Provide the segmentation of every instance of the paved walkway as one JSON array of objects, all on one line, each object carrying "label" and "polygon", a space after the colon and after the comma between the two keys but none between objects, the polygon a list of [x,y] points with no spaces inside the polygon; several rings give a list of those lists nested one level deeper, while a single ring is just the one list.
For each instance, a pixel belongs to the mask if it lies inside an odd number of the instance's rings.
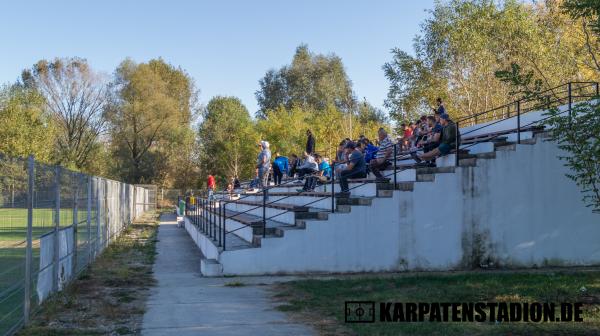
[{"label": "paved walkway", "polygon": [[[154,266],[154,275],[158,282],[154,288],[148,301],[142,327],[142,335],[311,335],[315,333],[306,326],[289,322],[284,313],[274,310],[274,304],[270,301],[264,284],[285,279],[280,277],[207,278],[200,276],[200,252],[184,229],[177,227],[175,215],[162,215],[159,227],[157,249],[158,254]],[[223,284],[240,281],[246,286],[236,287],[227,287]]]}]

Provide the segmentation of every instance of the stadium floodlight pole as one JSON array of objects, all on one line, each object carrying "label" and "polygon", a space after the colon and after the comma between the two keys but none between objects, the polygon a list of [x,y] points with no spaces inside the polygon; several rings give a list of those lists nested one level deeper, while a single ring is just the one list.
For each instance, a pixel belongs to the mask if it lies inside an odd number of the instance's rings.
[{"label": "stadium floodlight pole", "polygon": [[33,156],[29,156],[28,161],[28,181],[27,204],[27,230],[26,247],[25,270],[24,297],[23,314],[24,312],[24,323],[26,326],[29,322],[30,310],[30,305],[32,274],[31,270],[32,262],[32,239],[33,205],[34,179],[34,160]]}]

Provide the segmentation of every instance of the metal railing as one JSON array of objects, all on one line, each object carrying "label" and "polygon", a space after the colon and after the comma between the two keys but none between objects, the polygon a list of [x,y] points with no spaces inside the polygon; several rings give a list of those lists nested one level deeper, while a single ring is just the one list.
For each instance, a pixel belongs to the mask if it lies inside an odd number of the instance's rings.
[{"label": "metal railing", "polygon": [[0,273],[0,335],[10,335],[29,322],[30,316],[41,307],[41,303],[53,293],[64,289],[66,285],[86,268],[113,239],[120,234],[133,219],[146,211],[147,189],[76,172],[57,166],[50,166],[35,161],[33,157],[26,159],[6,157],[0,154],[0,262],[2,266]]},{"label": "metal railing", "polygon": [[[511,133],[517,133],[517,143],[521,143],[521,132],[541,122],[548,118],[544,118],[525,124],[521,124],[521,116],[526,113],[561,105],[568,104],[567,113],[571,111],[574,102],[599,96],[599,87],[597,82],[571,82],[566,84],[544,91],[533,97],[526,97],[493,109],[475,114],[458,120],[455,125],[457,129],[454,149],[456,160],[454,165],[459,166],[459,152],[478,143],[490,141],[504,135]],[[226,250],[226,239],[227,235],[259,223],[262,227],[262,236],[266,238],[267,226],[267,221],[295,210],[290,209],[268,217],[266,215],[266,208],[291,197],[299,196],[307,193],[302,191],[289,194],[274,201],[268,201],[269,189],[281,187],[281,185],[262,187],[262,203],[244,211],[228,215],[226,209],[228,204],[259,194],[247,194],[236,200],[227,200],[201,199],[195,211],[190,213],[193,222],[201,231],[215,242],[222,250]],[[402,145],[395,142],[392,146],[391,164],[392,168],[389,173],[382,175],[384,179],[391,180],[395,188],[397,185],[397,173],[405,169],[415,168],[414,164],[398,166],[398,161],[409,160],[404,156],[417,152],[414,150],[402,151]],[[235,218],[260,208],[262,208],[261,220],[250,224],[243,224],[238,228],[228,231],[226,227],[226,220]],[[330,195],[324,196],[315,196],[317,199],[295,207],[306,207],[327,198],[331,198],[331,209],[320,209],[332,213],[336,212],[335,172],[336,162],[331,164],[332,176],[328,183],[331,187]],[[516,118],[516,128],[469,137],[468,135],[499,123],[510,118]],[[486,123],[462,134],[459,133],[460,125],[476,125],[482,122]],[[374,182],[370,180],[362,183],[357,183],[348,190],[353,190]],[[469,140],[470,144],[460,149],[461,138]]]}]

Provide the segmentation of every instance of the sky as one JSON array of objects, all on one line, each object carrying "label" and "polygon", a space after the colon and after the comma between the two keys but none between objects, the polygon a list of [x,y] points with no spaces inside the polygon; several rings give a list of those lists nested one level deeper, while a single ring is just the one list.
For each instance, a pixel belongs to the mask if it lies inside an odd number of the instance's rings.
[{"label": "sky", "polygon": [[306,43],[312,52],[327,54],[334,53],[342,58],[358,99],[364,99],[381,108],[389,87],[381,66],[392,58],[390,50],[395,47],[411,52],[413,40],[435,0],[404,1],[398,0],[372,0],[368,1],[320,0],[186,1],[181,0],[159,1],[106,0],[100,1],[61,1],[0,0],[0,83],[11,83],[18,79],[21,71],[41,59],[78,56],[86,59],[95,70],[111,75],[121,61],[127,57],[141,63],[160,56],[166,61],[185,70],[193,77],[200,92],[200,101],[206,103],[215,95],[235,96],[241,99],[252,114],[258,109],[254,93],[259,88],[258,83],[267,70],[289,64],[298,45]]}]

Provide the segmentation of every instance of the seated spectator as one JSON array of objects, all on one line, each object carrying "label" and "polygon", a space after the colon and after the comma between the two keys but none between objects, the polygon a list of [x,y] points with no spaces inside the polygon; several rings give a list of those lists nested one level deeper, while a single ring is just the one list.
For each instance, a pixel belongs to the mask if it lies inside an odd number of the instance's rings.
[{"label": "seated spectator", "polygon": [[350,141],[346,146],[346,152],[349,158],[348,164],[345,169],[340,172],[340,184],[341,192],[336,195],[339,197],[348,197],[350,194],[348,183],[348,179],[353,178],[366,178],[366,165],[363,153],[357,149],[356,144]]},{"label": "seated spectator", "polygon": [[280,185],[283,175],[286,174],[287,176],[289,169],[289,162],[288,158],[284,156],[279,156],[281,155],[277,152],[272,166],[273,172],[274,184],[276,185]]},{"label": "seated spectator", "polygon": [[376,154],[379,149],[379,147],[373,145],[369,139],[367,138],[363,138],[362,142],[363,142],[365,146],[364,150],[365,158],[366,163],[369,163],[374,157],[375,159]]},{"label": "seated spectator", "polygon": [[429,131],[426,138],[419,144],[423,147],[423,151],[426,153],[438,147],[440,142],[442,127],[440,123],[435,121],[437,119],[433,116],[427,116],[427,120],[429,127],[428,126]]},{"label": "seated spectator", "polygon": [[382,127],[378,131],[378,135],[380,147],[376,154],[375,158],[370,162],[369,167],[371,171],[376,177],[377,181],[381,181],[385,180],[380,171],[388,167],[390,164],[389,160],[392,155],[394,145],[390,139],[386,131]]},{"label": "seated spectator", "polygon": [[344,170],[347,164],[347,157],[345,151],[345,147],[348,142],[347,140],[344,140],[340,142],[338,149],[336,153],[336,157],[334,161],[334,166],[335,170],[334,172],[336,177],[339,178],[339,175],[342,170]]},{"label": "seated spectator", "polygon": [[318,170],[318,165],[313,156],[306,152],[304,152],[304,161],[299,167],[298,165],[297,173],[299,178],[301,178],[308,174],[313,174],[317,172]]},{"label": "seated spectator", "polygon": [[451,120],[447,114],[442,114],[440,117],[440,123],[443,128],[440,142],[439,146],[428,152],[418,156],[415,153],[411,154],[414,160],[418,162],[431,160],[439,156],[447,155],[451,150],[455,148],[457,136],[460,143],[460,134],[457,128],[455,123]]},{"label": "seated spectator", "polygon": [[315,153],[314,157],[319,166],[319,170],[316,174],[308,176],[305,181],[304,187],[296,191],[303,192],[308,192],[313,191],[316,187],[318,182],[326,183],[328,179],[331,175],[331,168],[327,162],[325,162],[321,156]]},{"label": "seated spectator", "polygon": [[402,124],[403,138],[402,136],[403,141],[402,146],[405,151],[410,149],[411,145],[410,144],[410,140],[412,136],[413,132],[411,127],[404,123]]},{"label": "seated spectator", "polygon": [[291,161],[289,164],[289,175],[287,176],[293,177],[296,175],[297,171],[300,161],[297,155],[296,154],[292,154],[291,157]]},{"label": "seated spectator", "polygon": [[241,188],[241,184],[237,176],[236,175],[233,179],[233,185],[234,189],[239,189]]}]

